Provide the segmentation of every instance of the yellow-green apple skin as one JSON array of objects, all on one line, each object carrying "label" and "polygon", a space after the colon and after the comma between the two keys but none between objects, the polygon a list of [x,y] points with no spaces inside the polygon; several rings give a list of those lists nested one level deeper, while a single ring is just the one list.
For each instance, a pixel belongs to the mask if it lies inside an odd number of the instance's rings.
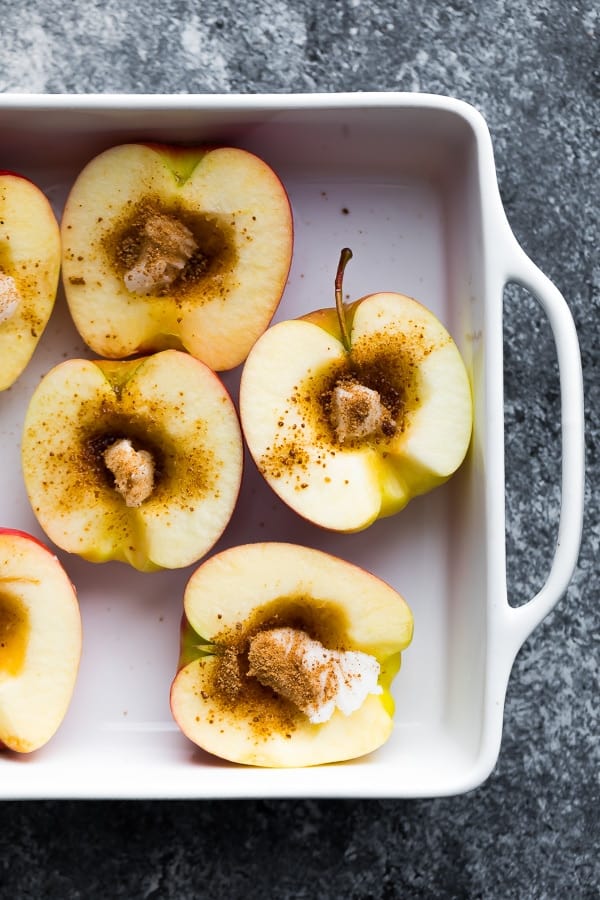
[{"label": "yellow-green apple skin", "polygon": [[[26,368],[47,324],[55,303],[61,259],[59,226],[48,200],[42,191],[28,179],[12,172],[0,171],[0,391],[9,388]],[[9,295],[16,301],[8,305]]]},{"label": "yellow-green apple skin", "polygon": [[[401,654],[413,638],[413,616],[405,600],[392,587],[364,569],[319,550],[293,544],[264,542],[233,547],[206,560],[192,575],[185,592],[179,669],[171,688],[171,711],[182,732],[205,751],[234,762],[263,767],[305,767],[360,757],[383,745],[392,732],[394,703],[389,687],[400,666]],[[282,626],[302,629],[330,649],[362,651],[375,657],[381,668],[379,678],[381,693],[369,695],[358,709],[347,716],[337,708],[329,720],[315,725],[308,717],[246,673],[248,641],[259,631]],[[240,662],[241,688],[232,699],[226,688],[228,660],[233,649]]]},{"label": "yellow-green apple skin", "polygon": [[[283,294],[291,262],[293,239],[293,221],[289,200],[280,179],[264,161],[244,150],[233,148],[182,148],[151,144],[127,144],[109,149],[90,161],[75,181],[66,203],[61,226],[63,246],[62,267],[64,288],[74,323],[86,343],[100,356],[118,358],[169,348],[184,349],[217,371],[232,369],[243,361],[253,343],[267,327]],[[182,223],[192,235],[197,248],[173,283],[158,291],[135,293],[125,275],[136,259],[147,217],[159,213]]]},{"label": "yellow-green apple skin", "polygon": [[[321,309],[295,320],[283,321],[271,327],[255,344],[243,368],[240,392],[240,416],[246,441],[259,470],[276,493],[302,517],[325,528],[345,533],[362,530],[381,517],[397,513],[414,497],[442,484],[461,465],[469,446],[472,427],[472,405],[470,384],[466,368],[455,342],[437,317],[417,301],[401,294],[388,292],[369,295],[346,307],[345,315],[351,340],[350,353],[345,348],[335,309]],[[349,376],[379,392],[393,419],[393,433],[339,441],[330,420],[326,400],[340,379]]]},{"label": "yellow-green apple skin", "polygon": [[[22,444],[22,467],[28,496],[39,523],[51,540],[63,549],[94,562],[118,559],[144,571],[184,567],[199,560],[214,544],[228,524],[236,503],[242,474],[242,440],[237,414],[229,395],[218,376],[204,364],[184,352],[169,349],[141,359],[121,361],[70,359],[50,370],[32,395],[25,419]],[[151,495],[138,506],[128,506],[126,496],[115,489],[116,478],[105,464],[104,450],[118,439],[128,439],[134,448],[151,453],[157,474]]]},{"label": "yellow-green apple skin", "polygon": [[70,704],[78,673],[82,642],[81,620],[76,592],[60,562],[48,548],[30,535],[16,530],[0,528],[0,747],[20,753],[28,753],[44,746],[60,727]]}]

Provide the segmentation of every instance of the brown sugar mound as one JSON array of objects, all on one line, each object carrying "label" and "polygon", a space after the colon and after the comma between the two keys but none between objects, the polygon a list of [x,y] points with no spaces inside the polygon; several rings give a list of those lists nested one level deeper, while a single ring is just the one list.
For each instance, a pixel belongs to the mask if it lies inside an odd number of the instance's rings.
[{"label": "brown sugar mound", "polygon": [[262,684],[284,697],[307,715],[336,695],[338,683],[335,669],[332,665],[329,652],[323,647],[323,662],[313,661],[308,667],[305,658],[305,633],[292,629],[275,629],[258,632],[252,640],[248,652],[249,669],[247,674],[256,678]]}]

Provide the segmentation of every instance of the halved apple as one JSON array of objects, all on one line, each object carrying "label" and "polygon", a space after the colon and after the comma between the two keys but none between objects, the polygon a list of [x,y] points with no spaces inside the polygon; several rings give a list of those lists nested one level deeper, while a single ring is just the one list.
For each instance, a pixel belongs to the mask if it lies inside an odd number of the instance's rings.
[{"label": "halved apple", "polygon": [[222,382],[209,367],[185,353],[169,349],[146,358],[124,361],[70,359],[50,370],[32,395],[25,419],[22,446],[22,462],[25,484],[34,512],[47,535],[61,548],[95,562],[117,559],[143,570],[183,567],[197,561],[212,547],[230,520],[238,496],[242,469],[242,438],[235,408]]},{"label": "halved apple", "polygon": [[117,358],[168,348],[184,349],[219,372],[241,364],[256,339],[268,325],[282,295],[291,262],[293,229],[290,205],[281,181],[267,164],[249,152],[234,148],[186,148],[128,143],[108,150],[91,161],[77,178],[68,197],[62,221],[64,289],[74,322],[85,342],[102,357]]},{"label": "halved apple", "polygon": [[171,712],[183,732],[201,748],[231,761],[266,767],[308,766],[354,758],[372,752],[387,740],[392,730],[394,705],[389,686],[400,665],[401,653],[412,640],[413,618],[407,603],[393,588],[361,568],[316,549],[285,543],[259,543],[236,546],[207,559],[192,575],[185,591],[180,664],[171,689]]},{"label": "halved apple", "polygon": [[24,371],[46,326],[55,302],[60,268],[60,236],[58,224],[48,200],[42,191],[28,179],[12,172],[0,171],[0,391],[9,388]]},{"label": "halved apple", "polygon": [[244,366],[240,391],[240,411],[243,431],[252,455],[262,475],[278,495],[301,516],[325,528],[345,532],[362,530],[379,517],[397,513],[414,497],[444,482],[461,464],[469,446],[472,424],[471,387],[462,357],[446,328],[432,313],[416,301],[399,293],[378,293],[366,296],[347,307],[340,302],[343,267],[352,254],[343,252],[336,281],[336,308],[318,310],[299,319],[281,322],[270,328],[255,344]]},{"label": "halved apple", "polygon": [[59,561],[46,547],[30,535],[16,530],[0,528],[0,745],[14,751],[26,753],[40,748],[54,735],[63,720],[71,700],[79,667],[82,640],[79,608],[75,590]]}]

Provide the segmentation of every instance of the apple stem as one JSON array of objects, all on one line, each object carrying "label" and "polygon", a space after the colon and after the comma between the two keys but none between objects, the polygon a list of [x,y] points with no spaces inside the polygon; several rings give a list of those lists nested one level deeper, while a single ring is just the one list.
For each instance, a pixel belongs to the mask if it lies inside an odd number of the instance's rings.
[{"label": "apple stem", "polygon": [[345,309],[343,301],[342,289],[344,272],[347,264],[353,255],[349,248],[343,248],[341,251],[335,281],[335,291],[336,309],[342,338],[342,342],[346,351],[350,352],[351,348],[351,341],[346,319]]}]

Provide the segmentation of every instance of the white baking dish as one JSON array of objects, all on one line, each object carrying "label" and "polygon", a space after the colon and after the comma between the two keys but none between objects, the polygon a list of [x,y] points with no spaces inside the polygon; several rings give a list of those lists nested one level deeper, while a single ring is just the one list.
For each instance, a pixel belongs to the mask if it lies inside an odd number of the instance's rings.
[{"label": "white baking dish", "polygon": [[[372,756],[351,763],[301,770],[261,770],[225,764],[202,753],[182,736],[172,721],[167,698],[177,659],[182,590],[191,570],[142,575],[119,564],[94,565],[59,553],[79,592],[84,626],[84,648],[79,680],[69,713],[55,739],[32,756],[0,755],[0,793],[3,798],[54,797],[415,797],[463,792],[481,783],[493,768],[499,751],[507,680],[517,649],[563,594],[578,556],[583,504],[583,414],[581,370],[575,329],[564,299],[519,248],[506,222],[497,187],[489,133],[481,116],[464,102],[412,93],[290,96],[0,96],[0,167],[21,171],[44,188],[59,214],[70,183],[86,161],[105,147],[130,140],[231,143],[257,152],[277,170],[289,191],[295,218],[295,257],[277,320],[333,303],[333,277],[340,247],[350,245],[356,255],[347,270],[345,288],[352,298],[378,290],[397,290],[414,296],[433,309],[451,330],[465,357],[472,379],[475,409],[474,437],[468,459],[459,474],[442,488],[411,503],[404,512],[356,536],[331,535],[310,527],[281,505],[248,463],[238,510],[218,548],[242,542],[275,539],[311,544],[357,562],[389,581],[404,594],[414,611],[416,633],[396,682],[395,732],[387,745]],[[506,593],[503,443],[502,294],[508,280],[517,280],[533,293],[549,317],[557,346],[562,390],[563,474],[560,534],[554,561],[545,586],[529,603],[514,609]],[[51,365],[69,356],[89,355],[71,324],[62,295],[30,367],[11,390],[0,396],[1,524],[41,534],[27,502],[20,471],[19,445],[23,416],[31,391]],[[224,377],[235,397],[239,372]]]}]

